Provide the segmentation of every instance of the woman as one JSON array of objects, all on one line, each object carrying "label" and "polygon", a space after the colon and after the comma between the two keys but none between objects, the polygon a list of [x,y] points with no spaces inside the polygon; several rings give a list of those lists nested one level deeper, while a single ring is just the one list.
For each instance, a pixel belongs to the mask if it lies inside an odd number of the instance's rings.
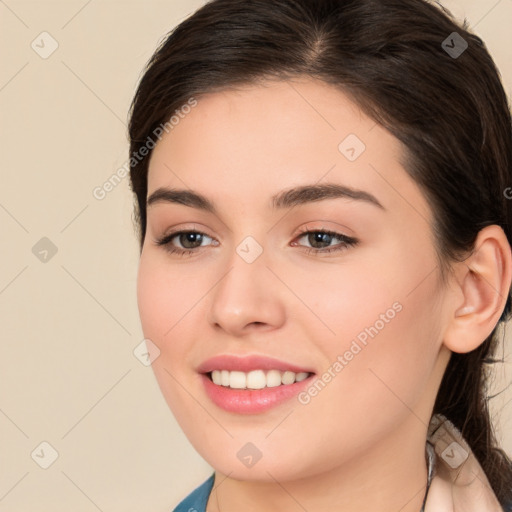
[{"label": "woman", "polygon": [[131,179],[141,243],[138,300],[143,332],[157,355],[152,366],[164,396],[184,432],[215,473],[174,510],[182,512],[370,510],[416,512],[512,510],[512,463],[496,444],[486,401],[488,371],[498,341],[497,328],[510,314],[512,210],[505,191],[512,181],[512,139],[510,111],[495,65],[479,38],[454,22],[447,13],[422,0],[213,0],[179,25],[162,44],[148,64],[133,101],[130,121]]}]

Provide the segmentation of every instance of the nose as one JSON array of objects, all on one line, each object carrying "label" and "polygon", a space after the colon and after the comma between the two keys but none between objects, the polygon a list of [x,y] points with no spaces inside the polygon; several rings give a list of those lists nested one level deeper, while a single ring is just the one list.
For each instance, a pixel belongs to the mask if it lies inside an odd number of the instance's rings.
[{"label": "nose", "polygon": [[265,251],[255,261],[249,262],[245,260],[235,252],[229,260],[222,277],[214,287],[209,298],[208,321],[215,329],[220,329],[233,336],[242,336],[256,330],[264,331],[279,328],[285,322],[286,312],[285,304],[286,294],[285,288],[268,265],[268,261]]}]

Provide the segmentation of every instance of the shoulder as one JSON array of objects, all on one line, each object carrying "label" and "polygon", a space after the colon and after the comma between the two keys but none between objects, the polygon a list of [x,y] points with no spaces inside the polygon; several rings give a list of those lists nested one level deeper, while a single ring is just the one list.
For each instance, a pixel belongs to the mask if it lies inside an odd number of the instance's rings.
[{"label": "shoulder", "polygon": [[214,473],[207,480],[193,491],[182,501],[176,507],[172,512],[206,512],[206,505],[211,491],[213,487],[214,479]]},{"label": "shoulder", "polygon": [[506,512],[512,512],[509,504],[500,503],[475,455],[459,430],[447,418],[440,414],[436,414],[431,419],[428,431],[428,443],[434,448],[428,452],[433,454],[434,466],[432,484],[426,493],[425,512],[436,512],[442,506],[455,512],[489,512],[499,510]]}]

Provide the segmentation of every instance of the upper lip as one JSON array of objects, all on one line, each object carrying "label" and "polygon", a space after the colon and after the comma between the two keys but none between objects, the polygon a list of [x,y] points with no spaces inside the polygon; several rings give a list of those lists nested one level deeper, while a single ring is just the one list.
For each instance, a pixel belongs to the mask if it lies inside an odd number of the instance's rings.
[{"label": "upper lip", "polygon": [[225,354],[213,357],[201,363],[197,369],[198,373],[208,373],[214,370],[223,370],[249,372],[253,370],[269,370],[290,371],[296,373],[306,372],[307,373],[314,373],[311,369],[303,367],[277,359],[259,355],[239,356]]}]

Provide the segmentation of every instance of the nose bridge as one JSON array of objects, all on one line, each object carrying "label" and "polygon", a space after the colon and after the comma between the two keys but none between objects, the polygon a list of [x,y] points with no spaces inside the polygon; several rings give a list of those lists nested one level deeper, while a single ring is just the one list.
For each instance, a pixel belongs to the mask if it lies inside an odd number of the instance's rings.
[{"label": "nose bridge", "polygon": [[240,332],[252,324],[268,324],[276,326],[282,322],[284,315],[284,305],[280,300],[281,292],[278,288],[278,283],[267,265],[269,265],[268,254],[254,236],[245,236],[226,259],[225,272],[213,291],[210,304],[209,319],[211,323],[216,324],[233,333]]}]

